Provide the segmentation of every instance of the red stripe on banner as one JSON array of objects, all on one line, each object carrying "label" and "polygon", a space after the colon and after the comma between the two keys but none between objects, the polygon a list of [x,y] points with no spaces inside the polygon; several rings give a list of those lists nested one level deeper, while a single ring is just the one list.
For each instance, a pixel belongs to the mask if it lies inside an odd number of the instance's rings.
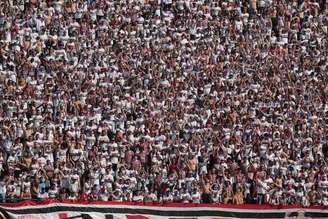
[{"label": "red stripe on banner", "polygon": [[67,213],[59,213],[58,215],[59,219],[67,219],[68,218]]},{"label": "red stripe on banner", "polygon": [[167,208],[171,207],[180,208],[208,207],[213,208],[220,208],[243,209],[259,209],[263,210],[268,209],[272,210],[275,209],[315,209],[328,210],[328,206],[313,206],[307,207],[296,205],[274,205],[262,204],[264,205],[250,204],[237,205],[229,204],[209,204],[187,203],[160,203],[156,202],[152,203],[132,202],[117,202],[107,201],[109,202],[103,201],[88,201],[80,200],[82,201],[65,200],[61,201],[57,200],[45,200],[41,201],[24,201],[16,203],[1,203],[0,206],[10,208],[14,208],[28,206],[45,206],[51,204],[66,204],[77,205],[75,204],[84,205],[102,205],[113,206],[117,205],[126,206],[152,207],[163,207]]}]

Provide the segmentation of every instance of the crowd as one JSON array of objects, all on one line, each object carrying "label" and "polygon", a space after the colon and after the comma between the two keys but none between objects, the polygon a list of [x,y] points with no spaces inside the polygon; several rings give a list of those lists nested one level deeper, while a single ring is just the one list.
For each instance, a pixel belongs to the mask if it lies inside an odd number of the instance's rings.
[{"label": "crowd", "polygon": [[2,0],[0,6],[0,200],[5,202],[52,199],[154,202],[213,203],[266,203],[278,205],[294,204],[303,205],[328,205],[328,166],[321,148],[327,143],[328,125],[328,0],[88,0]]}]

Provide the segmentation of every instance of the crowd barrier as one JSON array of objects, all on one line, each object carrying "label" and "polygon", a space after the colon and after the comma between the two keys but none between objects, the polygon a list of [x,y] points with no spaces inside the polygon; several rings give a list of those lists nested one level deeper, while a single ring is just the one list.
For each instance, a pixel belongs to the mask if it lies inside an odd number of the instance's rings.
[{"label": "crowd barrier", "polygon": [[191,204],[169,203],[164,204],[160,203],[142,203],[120,202],[76,201],[64,200],[66,201],[45,200],[47,201],[25,201],[17,203],[0,204],[0,217],[8,219],[73,219],[77,218],[84,219],[162,219],[166,218],[173,219],[207,219],[246,218],[250,219],[255,218],[293,218],[297,219],[308,218],[328,218],[328,207],[318,206],[304,208],[299,206],[282,206],[260,205],[234,205],[212,204]]}]

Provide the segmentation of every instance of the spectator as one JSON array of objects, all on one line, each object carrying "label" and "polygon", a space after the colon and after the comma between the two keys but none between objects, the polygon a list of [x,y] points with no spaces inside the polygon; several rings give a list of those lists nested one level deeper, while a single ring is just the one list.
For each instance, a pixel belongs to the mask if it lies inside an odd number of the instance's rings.
[{"label": "spectator", "polygon": [[6,201],[6,188],[7,190],[5,182],[1,181],[3,182],[0,182],[0,191],[1,201],[2,203]]}]

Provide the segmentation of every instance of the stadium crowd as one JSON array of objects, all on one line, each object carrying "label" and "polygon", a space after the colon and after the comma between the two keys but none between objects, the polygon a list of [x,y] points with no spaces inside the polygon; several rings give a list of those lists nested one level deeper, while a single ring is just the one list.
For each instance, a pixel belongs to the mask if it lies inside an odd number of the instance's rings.
[{"label": "stadium crowd", "polygon": [[0,7],[0,201],[58,199],[151,202],[216,203],[266,203],[280,205],[294,204],[303,205],[328,205],[328,167],[322,152],[328,133],[328,1],[323,0],[67,0],[2,0]]}]

